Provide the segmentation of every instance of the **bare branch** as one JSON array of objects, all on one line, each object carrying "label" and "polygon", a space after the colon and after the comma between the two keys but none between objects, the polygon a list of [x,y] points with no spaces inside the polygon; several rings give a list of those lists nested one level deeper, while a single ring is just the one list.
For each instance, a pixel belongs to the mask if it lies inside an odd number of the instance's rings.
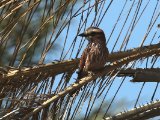
[{"label": "bare branch", "polygon": [[160,111],[159,113],[160,107],[160,101],[158,100],[153,102],[152,102],[145,105],[140,106],[128,111],[122,112],[114,116],[105,118],[105,120],[126,120],[124,119],[131,120],[139,120],[140,118],[143,119],[151,118],[151,116],[154,117],[158,115],[160,115]]},{"label": "bare branch", "polygon": [[147,68],[145,69],[139,68],[135,69],[131,69],[121,70],[118,74],[117,76],[121,77],[124,76],[129,76],[133,77],[133,80],[130,81],[135,82],[160,82],[160,68]]},{"label": "bare branch", "polygon": [[134,82],[160,82],[160,72],[159,71],[157,72],[150,72],[144,71],[146,72],[139,72],[135,73],[135,75],[133,79],[133,80],[130,81]]},{"label": "bare branch", "polygon": [[[50,77],[54,75],[70,71],[71,70],[77,69],[79,61],[79,59],[73,59],[75,60],[70,60],[54,63],[50,63],[45,65],[41,65],[32,67],[26,67],[18,69],[14,68],[16,69],[13,68],[8,71],[8,73],[0,76],[1,80],[13,79],[14,78],[19,79],[23,77],[23,80],[26,77],[31,76],[35,76],[35,74],[40,73],[46,73],[49,75],[46,77]],[[126,57],[132,56],[132,55],[141,53],[142,52],[151,50],[156,49],[158,49],[160,45],[158,44],[153,44],[155,45],[146,46],[139,48],[134,49],[123,52],[116,52],[109,55],[109,57],[108,61],[113,62],[111,61],[116,61]],[[154,53],[153,54],[154,56]]]}]

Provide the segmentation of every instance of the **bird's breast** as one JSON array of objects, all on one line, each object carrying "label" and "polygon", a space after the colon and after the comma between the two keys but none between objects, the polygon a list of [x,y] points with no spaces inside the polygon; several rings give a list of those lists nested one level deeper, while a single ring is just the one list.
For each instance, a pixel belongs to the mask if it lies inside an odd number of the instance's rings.
[{"label": "bird's breast", "polygon": [[86,59],[84,69],[86,71],[90,71],[98,69],[103,68],[105,64],[107,59],[106,46],[103,47],[101,44],[92,43],[91,45],[90,43],[88,54],[87,52]]}]

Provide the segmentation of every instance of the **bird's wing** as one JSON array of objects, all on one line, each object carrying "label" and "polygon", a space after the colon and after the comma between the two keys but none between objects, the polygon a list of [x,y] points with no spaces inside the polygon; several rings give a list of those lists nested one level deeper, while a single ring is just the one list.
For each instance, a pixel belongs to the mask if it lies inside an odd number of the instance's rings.
[{"label": "bird's wing", "polygon": [[82,71],[85,65],[86,57],[87,53],[86,55],[86,50],[85,50],[82,55],[80,59],[79,68],[80,71]]},{"label": "bird's wing", "polygon": [[79,65],[78,78],[79,79],[81,79],[83,75],[83,69],[85,66],[85,65],[87,54],[88,49],[86,48],[83,52],[80,59]]}]

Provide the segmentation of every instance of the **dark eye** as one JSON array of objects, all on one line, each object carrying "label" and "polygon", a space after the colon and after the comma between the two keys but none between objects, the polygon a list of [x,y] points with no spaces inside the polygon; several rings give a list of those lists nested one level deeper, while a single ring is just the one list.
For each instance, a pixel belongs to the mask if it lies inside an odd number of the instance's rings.
[{"label": "dark eye", "polygon": [[96,35],[96,32],[91,32],[90,35],[92,36]]}]

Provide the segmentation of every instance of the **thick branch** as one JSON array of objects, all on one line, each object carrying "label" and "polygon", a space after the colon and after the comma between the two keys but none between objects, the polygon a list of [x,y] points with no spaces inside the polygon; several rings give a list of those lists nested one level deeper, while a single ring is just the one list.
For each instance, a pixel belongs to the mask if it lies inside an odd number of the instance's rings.
[{"label": "thick branch", "polygon": [[63,73],[69,71],[73,70],[71,69],[76,69],[78,67],[79,59],[74,59],[76,60],[69,60],[55,63],[51,63],[43,65],[36,66],[32,67],[26,67],[18,69],[14,68],[8,68],[9,70],[7,74],[4,73],[4,74],[0,76],[1,80],[4,79],[4,80],[9,79],[18,78],[16,79],[23,77],[21,76],[25,77],[26,75],[26,77],[30,76],[31,77],[35,75],[36,74],[43,73],[41,74],[46,73],[50,76],[47,77],[52,76],[53,76],[57,74]]},{"label": "thick branch", "polygon": [[160,48],[160,43],[156,44],[150,45],[149,46],[145,46],[138,48],[131,49],[123,52],[115,52],[109,55],[108,62],[112,62],[126,57],[139,53],[141,53],[143,51],[148,50],[152,50],[158,48],[156,49]]},{"label": "thick branch", "polygon": [[145,71],[147,72],[137,72],[134,77],[132,81],[133,82],[160,82],[160,72],[149,72]]},{"label": "thick branch", "polygon": [[[117,76],[120,77],[127,76],[131,76],[131,77],[135,76],[135,73],[139,72],[143,72],[141,73],[146,72],[155,72],[159,73],[160,72],[160,68],[138,68],[134,69],[131,68],[127,69],[121,69],[118,74]],[[116,72],[117,72],[117,71],[116,70]]]},{"label": "thick branch", "polygon": [[132,82],[160,82],[160,68],[150,68],[142,69],[138,68],[136,69],[131,69],[121,70],[118,74],[117,76],[121,76],[119,77],[126,76],[132,76],[133,78]]},{"label": "thick branch", "polygon": [[[67,72],[72,70],[77,69],[79,61],[79,59],[73,59],[75,60],[70,60],[54,63],[50,63],[45,65],[41,65],[32,67],[26,67],[18,69],[14,68],[10,69],[9,70],[7,74],[6,73],[2,74],[0,69],[0,78],[2,82],[2,80],[13,79],[21,79],[23,76],[23,80],[26,77],[30,76],[31,77],[41,73],[41,74],[45,74],[47,73],[46,77],[50,77],[61,73]],[[116,52],[109,55],[108,61],[112,62],[115,61],[119,60],[126,57],[132,56],[132,55],[140,53],[144,51],[150,51],[148,50],[158,49],[160,46],[160,44],[156,44],[154,45],[146,46],[139,48],[134,49],[123,52]]]},{"label": "thick branch", "polygon": [[105,120],[126,120],[124,119],[131,120],[139,120],[141,117],[141,119],[145,119],[158,116],[159,114],[160,116],[160,111],[157,110],[160,110],[160,101],[155,101],[153,102],[152,102],[148,104],[134,108],[134,109],[128,111],[122,112],[114,116],[105,118]]}]

